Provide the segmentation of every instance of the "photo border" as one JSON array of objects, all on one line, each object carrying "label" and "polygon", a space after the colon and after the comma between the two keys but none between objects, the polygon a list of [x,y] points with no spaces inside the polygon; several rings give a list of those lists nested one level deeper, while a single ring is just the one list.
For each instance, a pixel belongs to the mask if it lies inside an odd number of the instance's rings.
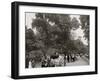
[{"label": "photo border", "polygon": [[[98,25],[97,21],[98,22],[97,20],[98,10],[96,6],[89,6],[73,5],[55,4],[43,3],[39,3],[23,2],[12,2],[11,11],[12,9],[11,14],[12,14],[11,21],[12,19],[11,24],[12,25],[11,32],[12,30],[11,35],[11,48],[12,46],[11,51],[11,77],[14,79],[21,79],[32,78],[36,78],[51,77],[65,76],[80,75],[84,75],[93,74],[97,74],[98,72],[98,64],[97,59],[98,61],[97,56],[98,47],[97,49],[98,42],[97,39],[98,34],[97,36],[97,23]],[[95,71],[83,72],[67,73],[51,74],[36,75],[32,75],[20,76],[19,73],[19,7],[20,5],[27,6],[38,6],[47,7],[51,7],[66,8],[80,9],[84,9],[93,10],[95,11],[95,23],[94,21],[95,25]]]}]

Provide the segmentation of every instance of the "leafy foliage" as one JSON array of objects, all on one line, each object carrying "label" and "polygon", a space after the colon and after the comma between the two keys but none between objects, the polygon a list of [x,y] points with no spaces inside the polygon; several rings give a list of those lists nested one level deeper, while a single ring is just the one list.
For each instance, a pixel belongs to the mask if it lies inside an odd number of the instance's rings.
[{"label": "leafy foliage", "polygon": [[82,29],[83,29],[85,34],[84,36],[89,42],[89,27],[90,25],[89,20],[89,16],[87,15],[81,15],[80,18]]},{"label": "leafy foliage", "polygon": [[51,48],[55,48],[62,51],[63,52],[67,51],[66,52],[68,51],[66,50],[75,50],[76,48],[74,44],[73,43],[73,42],[70,37],[70,31],[72,28],[76,28],[76,30],[79,26],[79,23],[76,18],[73,18],[71,22],[71,19],[69,15],[59,14],[51,14],[37,13],[36,15],[36,19],[33,20],[32,26],[33,28],[36,27],[39,32],[41,36],[39,37],[43,43],[44,45],[44,47],[43,48],[47,50],[47,49],[51,47]]},{"label": "leafy foliage", "polygon": [[[72,21],[70,15],[60,14],[53,14],[41,13],[37,13],[35,14],[36,18],[34,19],[33,19],[32,23],[32,27],[33,28],[28,30],[26,26],[26,51],[26,52],[30,53],[28,52],[34,53],[30,51],[34,51],[39,50],[43,53],[38,53],[43,55],[46,56],[46,54],[50,54],[47,52],[51,50],[49,49],[53,49],[66,55],[66,54],[70,54],[73,51],[78,53],[79,52],[83,53],[87,52],[87,47],[81,42],[83,41],[77,40],[72,40],[71,37],[71,32],[69,32],[73,29],[75,29],[79,28],[80,24],[78,20],[75,18],[73,18]],[[89,16],[80,16],[81,25],[83,30],[84,30],[85,36],[88,40],[89,36]],[[32,29],[34,28],[36,28],[37,33],[35,34]],[[41,55],[37,55],[38,58],[41,58]],[[37,54],[36,52],[35,54]]]}]

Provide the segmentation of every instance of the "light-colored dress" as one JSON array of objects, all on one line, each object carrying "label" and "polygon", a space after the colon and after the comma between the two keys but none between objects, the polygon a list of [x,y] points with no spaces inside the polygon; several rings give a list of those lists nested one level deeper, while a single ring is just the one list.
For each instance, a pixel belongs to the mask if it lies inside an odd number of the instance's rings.
[{"label": "light-colored dress", "polygon": [[32,63],[33,62],[29,61],[29,68],[32,68]]}]

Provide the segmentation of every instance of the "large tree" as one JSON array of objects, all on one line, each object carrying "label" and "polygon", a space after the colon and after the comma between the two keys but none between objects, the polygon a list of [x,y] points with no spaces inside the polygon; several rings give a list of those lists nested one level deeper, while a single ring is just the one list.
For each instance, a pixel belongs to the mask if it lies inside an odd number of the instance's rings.
[{"label": "large tree", "polygon": [[85,36],[84,34],[84,36],[88,41],[89,43],[89,25],[90,27],[89,15],[80,15],[81,26],[84,31]]},{"label": "large tree", "polygon": [[36,40],[41,42],[43,45],[42,44],[41,49],[43,52],[45,57],[46,54],[49,49],[49,48],[53,48],[58,50],[64,54],[65,54],[65,55],[69,53],[69,51],[76,50],[77,50],[77,49],[74,43],[72,42],[75,40],[71,40],[71,36],[70,33],[72,32],[70,32],[72,28],[78,29],[77,28],[79,27],[79,23],[76,18],[73,18],[71,21],[70,15],[60,14],[53,14],[41,13],[37,13],[35,14],[36,18],[34,20],[33,18],[32,27],[32,28],[36,28],[37,32],[38,30],[38,35],[36,36],[37,38]]},{"label": "large tree", "polygon": [[70,32],[71,26],[70,19],[69,15],[55,14],[47,14],[37,13],[36,15],[36,19],[33,20],[32,26],[33,28],[36,27],[38,31],[39,31],[41,35],[41,39],[43,43],[44,43],[46,48],[51,47],[57,48],[58,49],[59,47],[63,49],[67,48],[66,47],[66,43],[67,45],[70,39]]}]

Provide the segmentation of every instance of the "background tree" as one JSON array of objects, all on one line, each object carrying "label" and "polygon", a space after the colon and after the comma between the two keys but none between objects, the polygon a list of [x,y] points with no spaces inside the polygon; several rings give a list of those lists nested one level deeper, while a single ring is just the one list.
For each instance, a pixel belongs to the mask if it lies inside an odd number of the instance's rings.
[{"label": "background tree", "polygon": [[36,13],[35,16],[36,14],[36,19],[33,20],[32,24],[32,28],[33,28],[37,27],[36,28],[39,33],[39,35],[35,36],[38,38],[35,40],[41,41],[43,45],[43,48],[41,45],[41,50],[43,51],[44,55],[45,56],[47,52],[49,49],[49,48],[53,48],[58,50],[64,54],[65,54],[65,55],[69,53],[68,50],[77,50],[75,44],[74,46],[73,40],[71,40],[70,32],[72,28],[78,29],[77,28],[79,27],[79,23],[76,18],[73,18],[71,22],[71,20],[70,15],[60,14],[54,14]]},{"label": "background tree", "polygon": [[89,43],[89,28],[90,24],[89,19],[89,15],[80,15],[80,19],[82,28],[84,31],[85,36],[84,34],[84,36],[88,41]]},{"label": "background tree", "polygon": [[74,30],[79,28],[80,24],[78,20],[74,17],[73,18],[71,21],[71,26]]},{"label": "background tree", "polygon": [[[89,31],[90,24],[90,20],[89,17],[90,19],[89,15],[80,15],[80,19],[82,28],[84,31],[84,36],[88,43],[87,47],[85,48],[87,48],[86,51],[88,53],[85,53],[89,56],[89,34],[90,36]],[[89,58],[90,57],[88,57],[88,58]]]}]

